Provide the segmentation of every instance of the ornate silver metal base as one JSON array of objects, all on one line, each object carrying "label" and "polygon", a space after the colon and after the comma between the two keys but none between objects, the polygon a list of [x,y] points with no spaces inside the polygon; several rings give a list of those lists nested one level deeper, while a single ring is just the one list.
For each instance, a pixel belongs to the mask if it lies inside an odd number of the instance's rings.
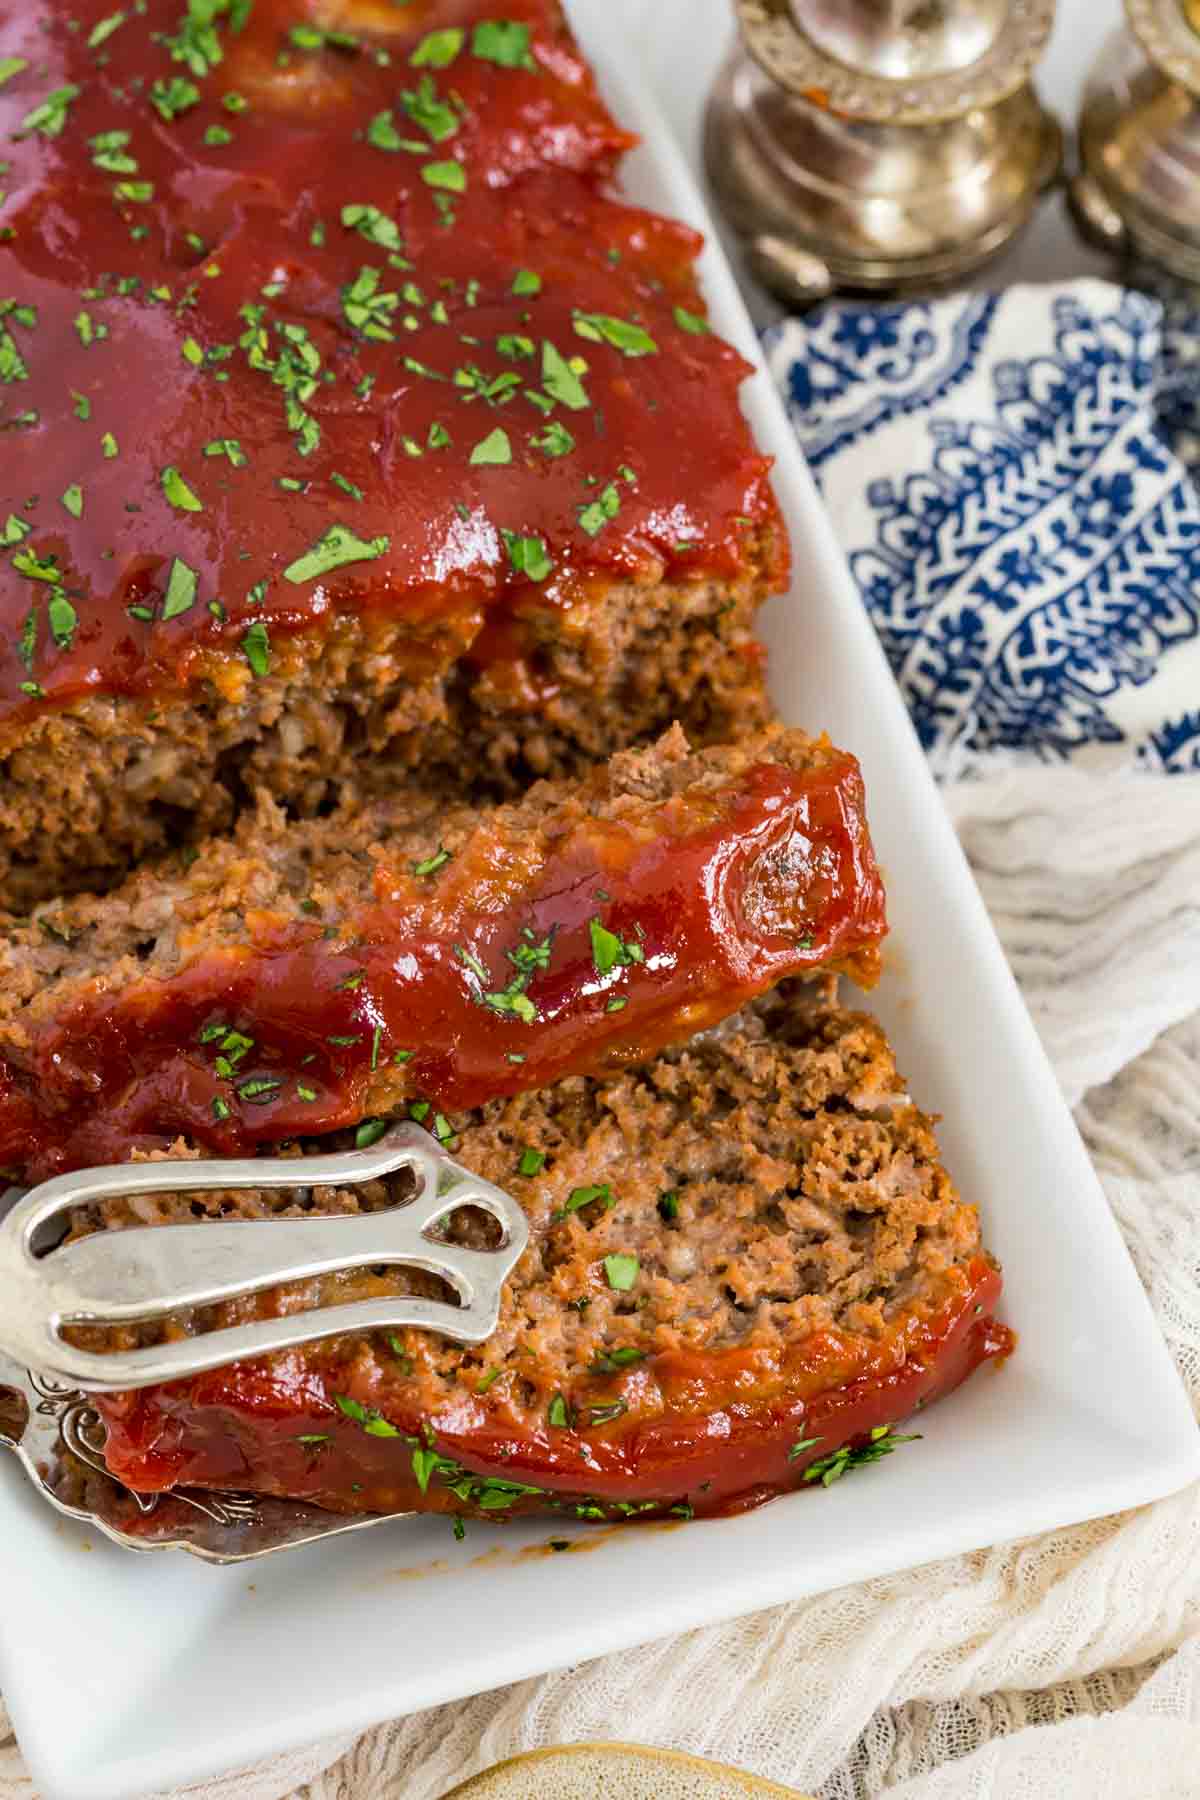
[{"label": "ornate silver metal base", "polygon": [[754,274],[791,305],[811,303],[838,288],[866,292],[919,290],[960,279],[1000,252],[1026,224],[1039,194],[1056,180],[1062,164],[1062,130],[1027,84],[986,110],[921,125],[884,123],[834,113],[816,99],[789,94],[769,79],[749,56],[737,50],[723,69],[708,106],[704,149],[708,176],[720,207],[743,241]]}]

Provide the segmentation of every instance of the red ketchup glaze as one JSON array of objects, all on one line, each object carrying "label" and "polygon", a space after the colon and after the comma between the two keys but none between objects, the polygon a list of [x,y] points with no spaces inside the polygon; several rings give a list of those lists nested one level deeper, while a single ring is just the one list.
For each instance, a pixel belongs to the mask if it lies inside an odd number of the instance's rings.
[{"label": "red ketchup glaze", "polygon": [[[575,605],[612,580],[747,578],[776,506],[735,397],[748,365],[706,330],[693,276],[696,234],[605,198],[598,185],[629,140],[611,121],[550,0],[520,0],[499,10],[471,0],[398,8],[364,3],[337,8],[349,43],[322,38],[296,0],[257,0],[247,19],[219,14],[205,45],[173,57],[184,0],[154,0],[92,44],[114,12],[107,0],[30,3],[0,21],[0,55],[21,65],[0,88],[7,198],[0,223],[0,443],[0,751],[42,712],[92,695],[166,696],[211,682],[230,700],[284,660],[290,638],[321,639],[347,614],[403,625],[397,666],[426,673],[430,623],[450,619],[470,638],[488,617]],[[786,553],[777,530],[762,575],[781,580]]]},{"label": "red ketchup glaze", "polygon": [[[228,1156],[285,1138],[327,1132],[418,1095],[450,1111],[640,1059],[713,1023],[791,973],[845,962],[869,978],[886,925],[884,895],[866,829],[861,778],[854,758],[836,752],[822,768],[756,765],[722,789],[673,797],[635,817],[577,822],[530,866],[486,837],[474,867],[469,848],[432,884],[401,868],[377,868],[375,902],[351,921],[350,942],[326,940],[319,924],[248,917],[248,942],[205,955],[170,977],[141,979],[114,994],[96,993],[31,1029],[30,1047],[0,1056],[0,1167],[24,1167],[29,1180],[71,1167],[114,1162],[182,1136]],[[593,919],[635,951],[602,973],[593,945]],[[518,980],[523,949],[532,953],[528,976]]]},{"label": "red ketchup glaze", "polygon": [[[804,1470],[844,1445],[866,1443],[874,1429],[895,1424],[957,1387],[984,1361],[1006,1357],[1016,1344],[1013,1333],[992,1316],[1002,1288],[999,1270],[981,1258],[953,1277],[946,1303],[930,1317],[906,1319],[879,1346],[854,1345],[830,1332],[795,1347],[771,1391],[759,1396],[745,1376],[752,1354],[729,1352],[655,1358],[624,1379],[628,1391],[657,1376],[664,1404],[655,1418],[630,1417],[588,1434],[516,1426],[501,1403],[472,1402],[476,1417],[468,1427],[406,1416],[401,1382],[385,1395],[373,1387],[359,1401],[395,1426],[399,1437],[371,1435],[343,1413],[334,1396],[356,1399],[351,1369],[291,1356],[239,1365],[194,1380],[95,1400],[109,1430],[105,1456],[112,1474],[137,1491],[154,1492],[185,1485],[227,1487],[304,1499],[340,1512],[423,1510],[471,1513],[482,1509],[492,1519],[557,1509],[583,1518],[619,1518],[635,1512],[719,1516],[748,1510],[788,1490],[806,1486]],[[473,1477],[537,1489],[500,1498],[504,1489],[452,1489]],[[414,1450],[433,1450],[456,1468],[414,1467]],[[868,1368],[858,1379],[845,1380],[847,1363]],[[619,1392],[612,1378],[603,1378],[603,1399]],[[818,1440],[794,1457],[796,1443]]]}]

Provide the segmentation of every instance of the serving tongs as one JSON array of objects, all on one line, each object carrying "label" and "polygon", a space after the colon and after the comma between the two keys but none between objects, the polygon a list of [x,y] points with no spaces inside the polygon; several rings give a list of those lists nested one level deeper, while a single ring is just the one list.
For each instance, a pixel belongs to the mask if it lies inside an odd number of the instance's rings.
[{"label": "serving tongs", "polygon": [[[0,1197],[0,1447],[10,1448],[40,1491],[59,1509],[133,1549],[182,1548],[211,1561],[237,1561],[383,1521],[377,1515],[348,1520],[299,1503],[182,1489],[154,1498],[134,1494],[109,1477],[103,1461],[104,1427],[87,1393],[122,1391],[187,1378],[242,1359],[300,1346],[335,1334],[413,1326],[465,1343],[481,1343],[497,1328],[502,1288],[529,1240],[525,1213],[509,1195],[458,1163],[419,1126],[395,1125],[371,1148],[300,1158],[147,1162],[81,1170]],[[458,1304],[403,1294],[313,1308],[137,1349],[102,1354],[79,1348],[64,1335],[71,1326],[109,1327],[158,1318],[327,1274],[381,1265],[421,1270],[448,1283]],[[297,1190],[350,1187],[404,1175],[412,1189],[395,1206],[369,1213],[129,1227],[62,1242],[71,1209],[117,1197],[240,1189]],[[465,1206],[487,1212],[500,1228],[496,1245],[477,1249],[445,1241],[436,1228]]]}]

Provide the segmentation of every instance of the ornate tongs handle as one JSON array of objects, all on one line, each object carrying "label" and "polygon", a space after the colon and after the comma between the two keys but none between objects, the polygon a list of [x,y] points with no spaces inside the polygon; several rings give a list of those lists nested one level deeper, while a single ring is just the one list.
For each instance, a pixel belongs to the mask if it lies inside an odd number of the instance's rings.
[{"label": "ornate tongs handle", "polygon": [[[117,1391],[188,1377],[243,1358],[297,1346],[343,1332],[418,1325],[466,1343],[482,1342],[496,1329],[502,1286],[529,1240],[525,1215],[512,1197],[459,1164],[416,1125],[400,1124],[371,1149],[309,1158],[159,1162],[90,1169],[54,1178],[18,1199],[0,1225],[0,1347],[26,1366],[94,1391]],[[99,1233],[57,1248],[43,1248],[69,1209],[108,1197],[207,1190],[353,1186],[409,1170],[415,1182],[414,1198],[389,1210],[353,1216],[153,1226]],[[403,1295],[347,1303],[254,1322],[148,1348],[102,1355],[77,1349],[62,1336],[66,1325],[109,1326],[227,1300],[289,1282],[380,1263],[436,1274],[452,1287],[459,1305]],[[444,1242],[432,1235],[435,1226],[463,1205],[486,1210],[501,1226],[496,1248],[479,1250]]]}]

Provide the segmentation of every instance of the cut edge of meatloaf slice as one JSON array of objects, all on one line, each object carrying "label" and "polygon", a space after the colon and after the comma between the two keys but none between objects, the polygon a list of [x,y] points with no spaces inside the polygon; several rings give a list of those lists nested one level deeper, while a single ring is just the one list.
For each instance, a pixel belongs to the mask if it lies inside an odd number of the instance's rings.
[{"label": "cut edge of meatloaf slice", "polygon": [[227,829],[258,792],[267,792],[298,819],[317,817],[359,792],[381,792],[413,771],[456,801],[511,797],[535,779],[568,777],[680,721],[697,744],[714,744],[763,725],[769,716],[762,650],[753,634],[754,613],[779,582],[781,527],[766,526],[743,579],[614,583],[584,605],[526,610],[511,654],[471,657],[478,619],[434,621],[421,636],[409,624],[376,616],[340,616],[324,636],[278,639],[269,673],[254,679],[240,653],[191,694],[89,697],[42,713],[0,760],[0,906],[21,912],[57,895],[113,885],[138,861]]},{"label": "cut edge of meatloaf slice", "polygon": [[[931,1120],[911,1102],[879,1024],[790,984],[680,1048],[606,1078],[574,1078],[452,1118],[452,1154],[521,1202],[532,1240],[505,1288],[499,1328],[484,1345],[465,1347],[424,1329],[343,1336],[164,1387],[101,1398],[111,1472],[136,1489],[215,1485],[281,1495],[344,1511],[436,1510],[496,1517],[551,1509],[586,1518],[739,1510],[828,1473],[845,1445],[871,1441],[1013,1343],[992,1315],[1001,1280],[981,1241],[977,1209],[961,1200],[941,1162]],[[127,1348],[310,1307],[409,1292],[444,1298],[440,1283],[417,1272],[374,1269],[343,1273],[119,1332],[75,1331],[86,1349]],[[398,1197],[382,1183],[360,1190],[138,1197],[78,1211],[71,1235],[204,1218],[245,1219],[378,1210]],[[487,1241],[470,1211],[451,1216],[447,1235],[467,1244]]]},{"label": "cut edge of meatloaf slice", "polygon": [[0,1163],[33,1173],[114,1160],[185,1133],[228,1155],[281,1136],[329,1131],[419,1100],[445,1109],[640,1058],[715,1022],[786,975],[836,968],[872,983],[887,922],[856,760],[822,740],[775,725],[729,746],[692,751],[678,726],[648,750],[623,752],[576,783],[538,783],[519,801],[481,811],[449,808],[417,780],[323,820],[288,823],[268,800],[230,836],[138,870],[112,895],[65,898],[0,926]]}]

